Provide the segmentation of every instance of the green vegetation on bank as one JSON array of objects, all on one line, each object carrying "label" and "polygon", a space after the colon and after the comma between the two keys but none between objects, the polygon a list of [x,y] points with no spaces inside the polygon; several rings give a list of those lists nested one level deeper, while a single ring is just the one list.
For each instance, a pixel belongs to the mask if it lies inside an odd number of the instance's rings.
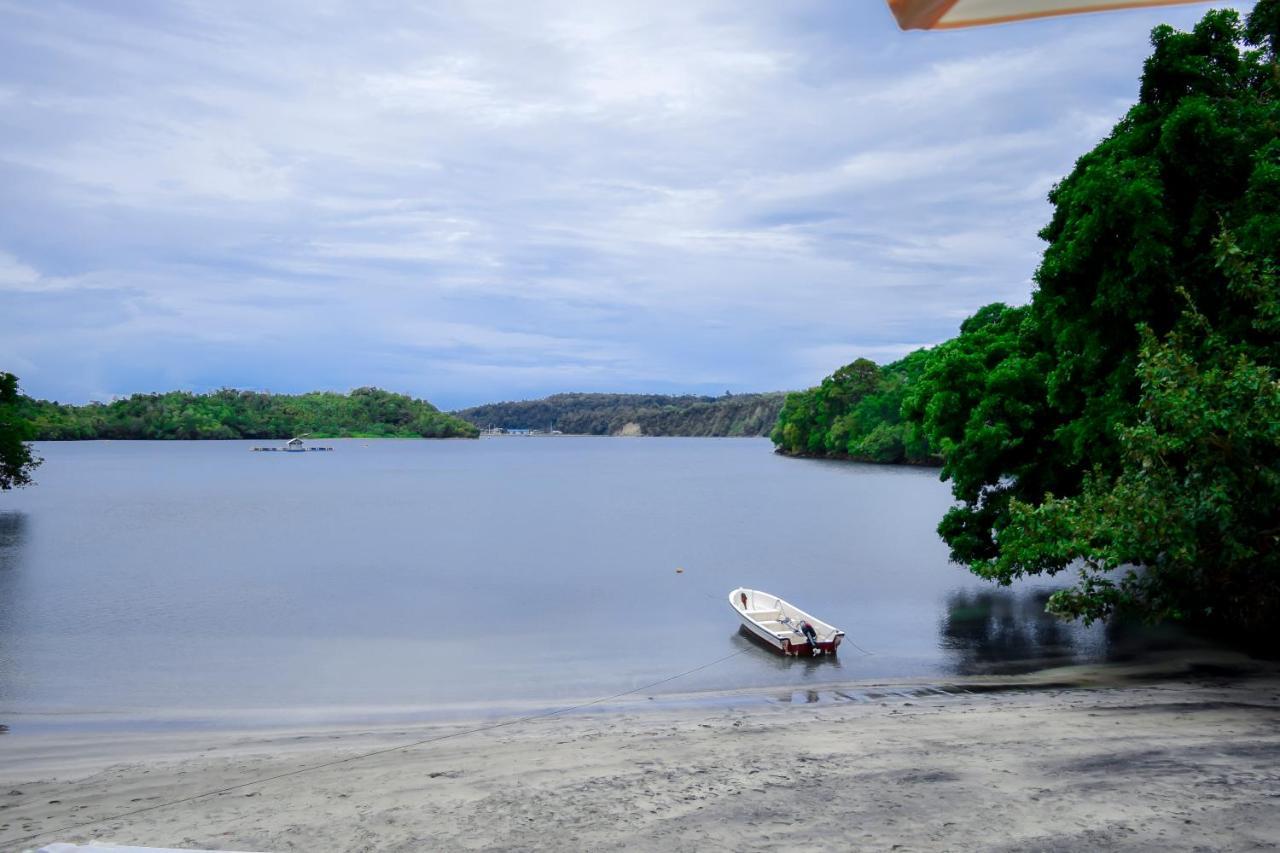
[{"label": "green vegetation on bank", "polygon": [[66,405],[20,397],[15,408],[17,416],[29,423],[31,437],[46,440],[101,439],[284,439],[305,433],[318,437],[424,437],[428,438],[477,437],[478,431],[473,425],[440,411],[426,401],[374,388],[359,388],[348,394],[314,392],[298,395],[283,395],[225,389],[207,394],[180,392],[135,395],[106,404]]},{"label": "green vegetation on bank", "polygon": [[[1280,607],[1280,84],[1280,0],[1259,0],[1245,26],[1234,11],[1210,11],[1190,34],[1159,26],[1143,73],[1139,102],[1049,195],[1056,212],[1041,233],[1047,244],[1028,306],[989,305],[963,324],[959,337],[883,369],[855,362],[810,391],[790,398],[773,438],[790,452],[840,452],[895,462],[869,440],[876,430],[901,424],[902,456],[925,445],[941,456],[957,502],[938,527],[954,558],[981,576],[1007,584],[1024,575],[1071,573],[1077,583],[1049,599],[1052,612],[1092,620],[1121,610],[1272,639]],[[884,394],[892,370],[906,374],[900,409],[877,423],[858,414],[866,401]]]},{"label": "green vegetation on bank", "polygon": [[540,400],[487,404],[453,413],[483,429],[492,426],[507,429],[555,429],[567,434],[615,435],[633,432],[653,436],[764,436],[773,427],[783,402],[784,393],[726,395],[721,397],[585,393],[556,394]]},{"label": "green vegetation on bank", "polygon": [[791,455],[842,457],[863,461],[896,464],[938,464],[941,460],[931,452],[928,442],[901,417],[904,395],[917,379],[929,356],[926,351],[917,351],[898,361],[881,368],[869,359],[860,359],[838,370],[816,387],[805,391],[788,394],[771,436],[779,451]]},{"label": "green vegetation on bank", "polygon": [[33,429],[23,414],[21,406],[25,398],[19,393],[17,376],[0,370],[0,491],[28,485],[32,482],[31,473],[43,460],[33,454],[29,442],[33,437]]}]

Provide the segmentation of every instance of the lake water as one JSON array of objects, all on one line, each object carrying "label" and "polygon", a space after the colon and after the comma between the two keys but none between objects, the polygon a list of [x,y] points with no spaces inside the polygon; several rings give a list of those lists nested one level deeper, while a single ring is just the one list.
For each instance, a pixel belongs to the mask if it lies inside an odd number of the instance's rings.
[{"label": "lake water", "polygon": [[[781,458],[764,439],[624,439],[559,437],[456,441],[334,440],[332,453],[251,453],[254,442],[115,442],[41,443],[37,487],[0,495],[0,721],[31,727],[55,720],[146,719],[152,722],[240,712],[259,717],[342,718],[400,710],[493,709],[596,697],[636,687],[746,648],[740,654],[656,690],[802,686],[834,681],[948,676],[1099,659],[1107,654],[1108,636],[1043,616],[1044,585],[995,589],[951,564],[933,529],[951,499],[936,470]],[[771,591],[842,627],[867,656],[848,644],[837,659],[784,659],[742,637],[726,593],[739,585]]]}]

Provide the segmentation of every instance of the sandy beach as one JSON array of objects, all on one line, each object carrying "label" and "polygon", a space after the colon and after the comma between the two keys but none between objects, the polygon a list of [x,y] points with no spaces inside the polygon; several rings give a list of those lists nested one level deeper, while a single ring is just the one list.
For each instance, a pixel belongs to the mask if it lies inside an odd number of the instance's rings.
[{"label": "sandy beach", "polygon": [[1069,687],[1051,671],[1033,679],[982,680],[932,688],[855,685],[767,697],[726,694],[688,708],[639,700],[621,710],[537,719],[350,761],[74,830],[62,827],[474,727],[457,724],[346,730],[8,737],[1,744],[0,845],[6,850],[33,849],[52,840],[259,851],[402,851],[432,849],[593,850],[637,849],[976,850],[1247,850],[1280,846],[1280,676],[1164,678],[1147,683],[1071,676]]}]

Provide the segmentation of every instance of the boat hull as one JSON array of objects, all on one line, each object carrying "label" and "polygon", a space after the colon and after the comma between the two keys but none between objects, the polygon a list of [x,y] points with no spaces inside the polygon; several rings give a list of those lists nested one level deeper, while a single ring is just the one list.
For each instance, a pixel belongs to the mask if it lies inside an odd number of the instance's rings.
[{"label": "boat hull", "polygon": [[785,656],[810,657],[816,655],[837,655],[837,650],[841,643],[840,638],[827,642],[818,642],[816,654],[812,645],[807,642],[792,643],[789,639],[785,638],[781,641],[774,637],[751,627],[745,620],[740,629],[754,640],[767,646],[774,651]]}]

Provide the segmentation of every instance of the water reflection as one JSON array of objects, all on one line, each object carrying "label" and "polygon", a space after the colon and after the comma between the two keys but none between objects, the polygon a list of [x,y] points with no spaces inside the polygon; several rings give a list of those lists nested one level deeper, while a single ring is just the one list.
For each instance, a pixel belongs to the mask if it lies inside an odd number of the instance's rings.
[{"label": "water reflection", "polygon": [[998,588],[952,592],[946,599],[946,614],[942,621],[940,645],[952,657],[952,668],[958,674],[985,674],[1021,672],[1036,668],[1071,664],[1084,656],[1096,633],[1047,613],[1044,607],[1053,590],[1043,589],[1019,591]]},{"label": "water reflection", "polygon": [[26,514],[17,512],[0,512],[0,571],[16,564],[18,553],[21,545],[24,540],[27,522]]},{"label": "water reflection", "polygon": [[1204,638],[1196,637],[1183,626],[1172,623],[1149,624],[1130,617],[1116,616],[1107,621],[1104,629],[1106,646],[1105,659],[1109,661],[1131,661],[1147,659],[1158,653],[1173,651],[1184,651],[1198,647],[1212,648],[1214,643]]},{"label": "water reflection", "polygon": [[8,512],[0,514],[0,698],[8,697],[15,670],[13,640],[16,633],[15,623],[17,618],[19,593],[18,589],[20,560],[26,539],[27,518],[24,513]]}]

